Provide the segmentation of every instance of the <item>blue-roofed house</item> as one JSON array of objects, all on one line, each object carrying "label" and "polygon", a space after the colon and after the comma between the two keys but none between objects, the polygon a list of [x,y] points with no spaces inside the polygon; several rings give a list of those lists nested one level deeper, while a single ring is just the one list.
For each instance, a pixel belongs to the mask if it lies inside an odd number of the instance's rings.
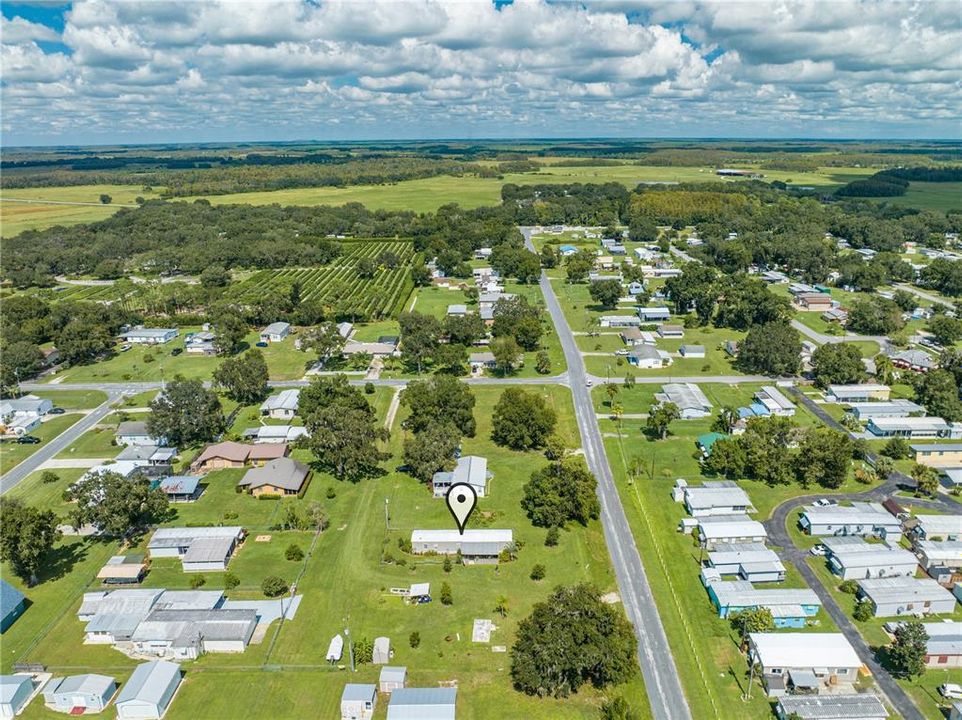
[{"label": "blue-roofed house", "polygon": [[575,246],[568,244],[559,246],[559,252],[561,256],[566,257],[574,254],[578,252],[578,250]]},{"label": "blue-roofed house", "polygon": [[347,683],[343,690],[341,700],[341,720],[369,720],[373,717],[377,699],[377,687],[373,684]]},{"label": "blue-roofed house", "polygon": [[456,704],[457,688],[398,688],[392,692],[387,715],[387,720],[456,720]]},{"label": "blue-roofed house", "polygon": [[0,718],[12,718],[19,714],[32,695],[34,690],[33,682],[29,675],[0,675]]},{"label": "blue-roofed house", "polygon": [[26,608],[26,598],[21,592],[4,580],[0,580],[0,633],[5,632],[16,621]]},{"label": "blue-roofed house", "polygon": [[116,701],[116,706],[119,720],[158,720],[164,715],[178,688],[181,681],[181,673],[179,664],[163,660],[156,660],[138,665],[127,682],[123,685]]}]

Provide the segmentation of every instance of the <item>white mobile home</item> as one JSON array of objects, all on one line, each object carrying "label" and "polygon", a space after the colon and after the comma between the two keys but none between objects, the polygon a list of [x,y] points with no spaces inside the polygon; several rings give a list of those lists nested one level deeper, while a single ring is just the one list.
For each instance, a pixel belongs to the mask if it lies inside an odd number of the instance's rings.
[{"label": "white mobile home", "polygon": [[692,419],[706,417],[710,414],[713,406],[699,387],[693,383],[670,383],[662,386],[662,392],[654,396],[659,403],[671,403],[677,406],[683,419]]},{"label": "white mobile home", "polygon": [[286,322],[274,322],[265,327],[260,333],[260,341],[270,343],[277,342],[281,342],[291,334],[292,329],[290,324]]},{"label": "white mobile home", "polygon": [[762,523],[752,520],[746,515],[736,516],[711,516],[699,518],[698,529],[699,538],[706,548],[715,549],[719,544],[746,543],[764,543],[767,539],[767,533]]},{"label": "white mobile home", "polygon": [[755,511],[748,494],[733,481],[706,481],[700,486],[683,488],[683,501],[686,509],[692,517],[702,517],[712,515],[731,515],[744,514]]},{"label": "white mobile home", "polygon": [[799,522],[800,527],[811,536],[851,535],[866,537],[876,537],[896,542],[901,538],[902,530],[900,521],[889,513],[878,503],[853,502],[851,506],[830,506],[824,507],[804,506]]},{"label": "white mobile home", "polygon": [[0,675],[0,718],[13,718],[21,712],[34,692],[34,688],[30,675],[17,675]]},{"label": "white mobile home", "polygon": [[875,418],[902,418],[925,413],[925,408],[911,401],[904,399],[896,399],[891,401],[873,402],[860,402],[851,404],[850,411],[856,418],[863,421]]},{"label": "white mobile home", "polygon": [[778,555],[762,543],[717,543],[713,551],[707,554],[706,566],[716,571],[720,577],[735,576],[754,583],[763,582],[779,582],[785,579],[786,570]]},{"label": "white mobile home", "polygon": [[797,410],[795,406],[776,386],[764,386],[754,394],[754,399],[765,407],[771,415],[786,416],[793,416]]},{"label": "white mobile home", "polygon": [[244,536],[244,529],[239,526],[216,527],[162,528],[155,531],[148,544],[148,550],[152,558],[180,557],[184,572],[224,571],[237,544]]},{"label": "white mobile home", "polygon": [[854,694],[802,695],[788,695],[779,698],[775,710],[778,720],[788,720],[793,717],[802,720],[887,720],[890,716],[886,707],[876,695],[868,692]]},{"label": "white mobile home", "polygon": [[462,535],[456,530],[413,530],[411,537],[412,550],[414,554],[422,554],[433,553],[445,555],[454,555],[460,551],[464,564],[481,563],[496,563],[501,552],[513,545],[513,531],[509,529],[467,529]]},{"label": "white mobile home", "polygon": [[820,694],[824,692],[839,692],[844,689],[854,690],[853,686],[863,662],[842,633],[751,633],[749,637],[749,658],[760,665],[762,680],[770,697],[780,697],[795,692],[811,694]]},{"label": "white mobile home", "polygon": [[864,383],[866,384],[831,384],[825,394],[826,401],[836,403],[846,403],[880,401],[888,401],[890,394],[890,389],[888,385]]},{"label": "white mobile home", "polygon": [[456,704],[457,688],[400,688],[392,692],[388,707],[387,720],[456,720]]},{"label": "white mobile home", "polygon": [[920,417],[880,417],[872,418],[868,421],[867,430],[877,437],[930,438],[950,437],[950,426],[943,418],[931,416],[922,416]]},{"label": "white mobile home", "polygon": [[859,580],[859,598],[873,603],[875,617],[883,617],[907,615],[952,613],[955,607],[956,600],[953,594],[938,584],[935,580],[928,578],[896,577]]},{"label": "white mobile home", "polygon": [[938,515],[916,514],[917,525],[915,531],[920,540],[962,540],[962,517],[955,515]]},{"label": "white mobile home", "polygon": [[113,677],[96,674],[86,674],[59,678],[52,678],[43,689],[44,702],[47,706],[58,711],[74,715],[79,714],[78,708],[85,713],[96,713],[104,710],[117,690],[117,686]]},{"label": "white mobile home", "polygon": [[828,565],[831,571],[844,580],[853,579],[864,579],[899,576],[912,577],[917,570],[918,562],[914,554],[894,544],[868,543],[859,536],[841,536],[839,537],[826,537],[822,542],[828,550]]},{"label": "white mobile home", "polygon": [[171,341],[177,337],[179,333],[178,329],[170,328],[136,328],[119,335],[123,340],[130,343],[152,345],[165,344]]}]

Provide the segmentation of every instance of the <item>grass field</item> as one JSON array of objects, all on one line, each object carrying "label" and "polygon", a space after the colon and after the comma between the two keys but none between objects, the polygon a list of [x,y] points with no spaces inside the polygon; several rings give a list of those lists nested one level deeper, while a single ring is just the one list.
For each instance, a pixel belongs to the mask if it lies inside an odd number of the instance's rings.
[{"label": "grass field", "polygon": [[[228,521],[273,536],[267,544],[248,539],[230,565],[242,580],[236,597],[258,597],[261,577],[275,573],[297,582],[304,599],[295,619],[271,627],[265,641],[238,655],[210,655],[186,665],[187,677],[167,716],[174,718],[271,718],[334,717],[344,682],[371,682],[378,669],[363,665],[355,676],[323,662],[323,652],[332,636],[349,625],[353,638],[390,634],[395,655],[391,663],[408,666],[410,684],[433,687],[440,681],[456,680],[459,688],[458,717],[467,720],[497,720],[520,717],[536,720],[595,719],[604,696],[626,694],[643,719],[649,717],[641,677],[604,693],[587,687],[566,700],[529,698],[512,690],[509,675],[510,655],[492,652],[492,646],[510,646],[518,623],[557,584],[590,580],[606,593],[617,589],[599,523],[566,529],[557,548],[545,548],[543,530],[532,527],[519,506],[524,481],[545,462],[540,453],[508,451],[490,442],[490,411],[501,391],[498,387],[476,388],[478,436],[464,439],[463,452],[487,456],[493,476],[490,496],[482,500],[471,526],[511,527],[521,547],[517,561],[497,566],[457,567],[445,574],[438,558],[405,555],[396,542],[418,527],[448,527],[451,521],[442,503],[408,475],[396,471],[403,435],[396,419],[384,475],[355,484],[335,481],[324,473],[316,473],[303,501],[321,501],[331,522],[303,564],[284,560],[284,549],[292,540],[308,551],[313,534],[268,531],[283,503],[256,499],[233,491],[241,470],[208,474],[205,493],[193,504],[175,506],[177,516],[170,524],[228,522],[224,513],[238,513]],[[65,539],[60,545],[57,578],[26,591],[34,604],[4,636],[3,668],[20,659],[43,662],[55,671],[99,671],[124,679],[135,663],[109,647],[81,645],[82,627],[74,616],[81,592],[92,587],[95,573],[117,545]],[[455,604],[409,606],[388,592],[388,588],[429,581],[435,594],[443,580],[451,585]],[[18,489],[18,493],[39,505],[65,511],[59,493],[80,471],[63,471],[60,482],[44,486],[32,475]],[[559,413],[561,434],[572,447],[578,445],[570,396],[563,387],[536,388]],[[156,562],[145,584],[185,589],[190,579],[175,561]],[[469,642],[474,618],[491,618],[497,626],[490,647]],[[538,583],[527,577],[536,562],[547,566],[547,578]],[[392,393],[384,388],[371,400],[382,414]],[[508,615],[502,619],[493,609],[500,594],[508,597]],[[48,717],[36,701],[24,718]],[[421,633],[421,646],[412,650],[407,639],[413,630]],[[217,573],[208,573],[206,590],[221,586]],[[385,528],[385,506],[390,510],[390,527]],[[383,703],[375,717],[386,716]],[[383,562],[387,552],[395,562]]]},{"label": "grass field", "polygon": [[931,183],[927,182],[911,182],[906,193],[902,196],[881,198],[873,198],[874,201],[923,209],[945,211],[962,209],[962,182]]},{"label": "grass field", "polygon": [[[0,191],[0,234],[4,237],[11,237],[29,229],[42,229],[56,225],[70,225],[101,220],[113,215],[122,205],[134,205],[137,197],[152,199],[159,197],[158,189],[146,193],[140,185],[82,185],[74,186],[7,189]],[[111,205],[100,204],[100,194],[109,194],[113,200]],[[58,205],[50,201],[76,203],[96,203],[96,205]],[[48,201],[31,203],[22,200]]]},{"label": "grass field", "polygon": [[[502,184],[585,183],[620,182],[631,188],[644,182],[739,182],[718,177],[711,168],[626,165],[572,167],[548,165],[537,173],[511,174],[498,178],[440,176],[382,185],[361,185],[342,188],[311,188],[206,196],[214,204],[224,204],[339,205],[358,201],[371,209],[431,211],[444,204],[456,203],[468,208],[499,204]],[[0,202],[0,223],[5,238],[26,230],[101,220],[116,212],[117,206],[61,206],[38,203]],[[137,185],[88,185],[82,186],[33,188],[2,191],[2,198],[50,200],[73,202],[99,202],[100,193],[108,193],[116,204],[132,204],[137,196],[153,198],[161,188],[155,188],[153,193],[146,193]],[[767,171],[764,176],[767,181],[780,180],[794,184],[827,187],[844,184],[856,177],[871,174],[871,170],[860,168],[822,168],[814,172]],[[178,198],[176,200],[191,201],[197,198]]]},{"label": "grass field", "polygon": [[52,416],[28,434],[41,440],[38,444],[21,444],[14,441],[7,441],[0,443],[0,473],[5,473],[14,468],[72,425],[80,420],[82,416],[76,412],[62,415]]}]

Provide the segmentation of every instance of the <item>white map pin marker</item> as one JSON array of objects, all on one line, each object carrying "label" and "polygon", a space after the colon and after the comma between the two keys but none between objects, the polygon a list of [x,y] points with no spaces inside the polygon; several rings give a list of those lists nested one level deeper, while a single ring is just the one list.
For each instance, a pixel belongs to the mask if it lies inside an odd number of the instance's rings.
[{"label": "white map pin marker", "polygon": [[446,503],[458,526],[459,534],[463,535],[465,526],[471,514],[475,509],[477,501],[477,495],[474,489],[470,484],[464,483],[456,483],[450,486],[446,494]]}]

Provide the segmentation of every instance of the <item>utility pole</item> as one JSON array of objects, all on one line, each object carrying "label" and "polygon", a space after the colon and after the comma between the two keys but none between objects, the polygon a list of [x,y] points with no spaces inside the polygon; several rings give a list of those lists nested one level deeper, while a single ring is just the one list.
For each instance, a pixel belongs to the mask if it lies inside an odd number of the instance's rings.
[{"label": "utility pole", "polygon": [[390,529],[389,500],[386,497],[384,501],[385,521],[385,526],[387,531],[391,530]]},{"label": "utility pole", "polygon": [[355,661],[353,647],[353,641],[351,640],[349,627],[346,627],[344,631],[346,638],[347,636],[351,671],[356,673],[355,665]]}]

